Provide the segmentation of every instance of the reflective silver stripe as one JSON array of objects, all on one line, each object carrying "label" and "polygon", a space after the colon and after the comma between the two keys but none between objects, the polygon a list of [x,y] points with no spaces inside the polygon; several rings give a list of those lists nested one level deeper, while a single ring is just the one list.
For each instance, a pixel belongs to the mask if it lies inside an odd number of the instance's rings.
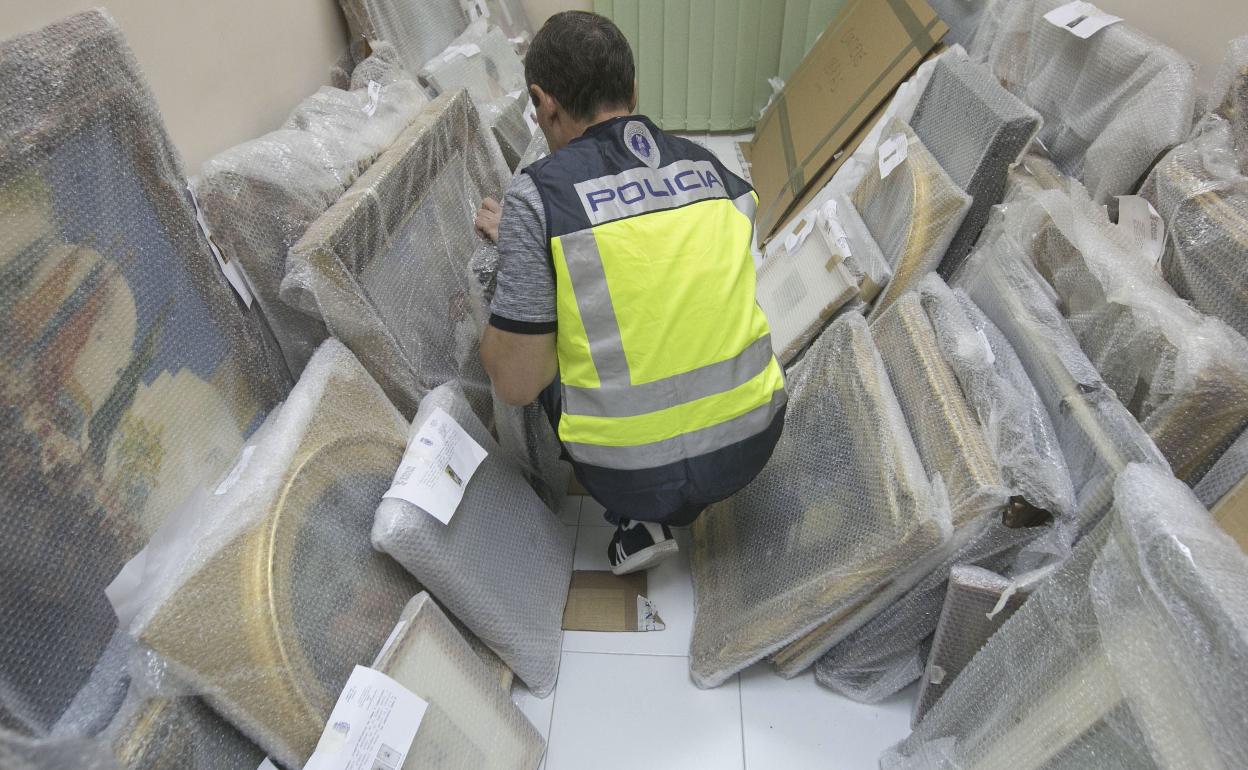
[{"label": "reflective silver stripe", "polygon": [[560,237],[564,256],[581,319],[589,341],[590,353],[600,381],[604,385],[628,386],[631,380],[618,324],[611,300],[601,258],[593,232],[588,229]]},{"label": "reflective silver stripe", "polygon": [[754,342],[736,357],[656,381],[637,385],[604,386],[599,388],[584,388],[563,385],[562,408],[564,414],[606,417],[626,417],[650,413],[728,391],[745,384],[765,370],[773,358],[770,336],[766,335]]},{"label": "reflective silver stripe", "polygon": [[785,391],[781,389],[774,392],[770,401],[736,418],[713,426],[649,444],[619,447],[567,442],[563,444],[574,459],[587,464],[622,470],[633,470],[658,467],[712,452],[756,435],[767,428],[787,398]]},{"label": "reflective silver stripe", "polygon": [[757,208],[757,204],[753,192],[748,192],[732,200],[734,206],[742,213],[753,222]]},{"label": "reflective silver stripe", "polygon": [[574,187],[592,226],[639,214],[674,208],[701,200],[727,197],[726,189],[718,171],[710,161],[686,160],[677,161],[657,169],[642,167],[577,183]]}]

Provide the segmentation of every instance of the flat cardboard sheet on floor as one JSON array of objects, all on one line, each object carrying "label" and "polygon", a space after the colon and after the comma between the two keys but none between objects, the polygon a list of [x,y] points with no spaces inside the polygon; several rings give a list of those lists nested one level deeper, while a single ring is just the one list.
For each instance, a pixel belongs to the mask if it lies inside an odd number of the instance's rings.
[{"label": "flat cardboard sheet on floor", "polygon": [[648,630],[639,621],[639,599],[644,602],[647,592],[647,573],[643,571],[621,576],[615,575],[609,571],[591,571],[577,570],[573,574],[563,618],[563,630],[614,632],[635,632]]}]

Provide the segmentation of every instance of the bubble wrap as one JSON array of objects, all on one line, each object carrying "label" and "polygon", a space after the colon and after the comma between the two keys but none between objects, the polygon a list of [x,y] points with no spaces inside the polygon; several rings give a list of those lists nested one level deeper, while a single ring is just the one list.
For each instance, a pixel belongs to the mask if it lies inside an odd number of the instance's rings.
[{"label": "bubble wrap", "polygon": [[506,95],[494,103],[490,109],[495,113],[489,121],[490,128],[509,168],[514,170],[520,168],[520,161],[535,136],[541,134],[540,130],[532,129],[524,116],[530,101],[526,90]]},{"label": "bubble wrap", "polygon": [[821,644],[853,629],[838,628],[838,617],[849,615],[883,586],[902,579],[907,569],[950,537],[949,507],[942,486],[929,481],[863,317],[849,313],[831,324],[789,374],[787,426],[767,466],[742,492],[704,512],[692,528],[691,566],[695,593],[695,613],[690,662],[692,679],[699,687],[715,687],[736,672],[813,631]]},{"label": "bubble wrap", "polygon": [[467,28],[469,22],[460,0],[421,0],[415,3],[408,0],[338,0],[353,37],[366,39],[371,46],[382,40],[394,46],[405,69],[414,77],[425,62],[440,52]]},{"label": "bubble wrap", "polygon": [[1158,469],[1132,464],[1115,481],[1113,512],[1054,577],[1043,583],[963,671],[910,737],[885,753],[881,768],[1082,768],[1243,767],[1248,760],[1248,734],[1243,727],[1243,707],[1248,691],[1244,678],[1227,673],[1240,671],[1248,646],[1248,557],[1217,528],[1187,487]]},{"label": "bubble wrap", "polygon": [[[855,232],[852,243],[847,228],[842,228],[845,247],[838,244],[830,229],[833,219],[822,220],[825,215],[821,212],[808,222],[805,238],[791,240],[789,245],[775,250],[764,259],[757,271],[756,298],[769,323],[773,350],[781,364],[789,364],[817,336],[836,313],[851,299],[858,295],[858,281],[846,266],[843,252],[857,249],[878,248],[864,228]],[[837,214],[832,214],[837,227],[841,227]],[[832,202],[833,212],[838,207]]]},{"label": "bubble wrap", "polygon": [[1232,124],[1219,116],[1208,116],[1191,139],[1170,152],[1152,172],[1141,191],[1165,221],[1167,237],[1161,264],[1164,278],[1182,298],[1186,298],[1201,312],[1220,318],[1242,335],[1248,335],[1248,178],[1239,171],[1232,146]]},{"label": "bubble wrap", "polygon": [[991,571],[970,565],[955,565],[950,573],[947,593],[944,600],[912,714],[912,726],[916,726],[986,642],[1022,605],[1034,586],[1019,586],[1011,580]]},{"label": "bubble wrap", "polygon": [[463,92],[442,96],[426,107],[392,145],[327,212],[317,219],[290,250],[280,298],[325,322],[330,332],[350,347],[404,415],[414,414],[422,396],[435,386],[455,379],[463,385],[479,417],[491,420],[492,392],[478,355],[482,310],[473,306],[474,294],[468,264],[477,242],[472,219],[485,196],[500,197],[508,175],[495,143],[485,133],[469,98]]},{"label": "bubble wrap", "polygon": [[1061,536],[1050,544],[1059,552],[1099,522],[1112,500],[1112,484],[1119,471],[1130,462],[1149,463],[1168,470],[1168,463],[1136,419],[1127,411],[1082,351],[1070,328],[1057,310],[1052,291],[1029,262],[1025,248],[1002,229],[993,240],[979,248],[963,266],[961,288],[1010,343],[1031,380],[1053,424],[1075,490],[1076,516],[1069,527],[1061,526]]},{"label": "bubble wrap", "polygon": [[1210,510],[1220,525],[1248,552],[1248,484],[1245,480],[1248,476],[1248,431],[1244,431],[1194,488],[1196,495]]},{"label": "bubble wrap", "polygon": [[986,65],[953,57],[943,57],[937,64],[933,76],[916,109],[911,122],[915,134],[956,184],[972,198],[971,205],[942,259],[939,269],[941,276],[949,277],[969,254],[987,221],[991,208],[1002,201],[1006,189],[1008,168],[1017,161],[1040,128],[1041,116],[999,85]]},{"label": "bubble wrap", "polygon": [[1045,121],[1038,138],[1063,172],[1081,180],[1098,203],[1110,201],[1116,195],[1133,193],[1158,157],[1185,138],[1192,124],[1195,95],[1194,66],[1177,52],[1150,38],[1123,21],[1104,28],[1086,40],[1043,19],[1044,15],[1068,0],[995,0],[972,44],[971,54],[986,61],[1003,86],[1039,112]]},{"label": "bubble wrap", "polygon": [[1241,172],[1248,174],[1248,35],[1230,40],[1227,53],[1217,77],[1217,82],[1214,87],[1214,94],[1221,99],[1214,112],[1230,124],[1232,133],[1232,143]]},{"label": "bubble wrap", "polygon": [[[269,326],[280,345],[291,373],[296,377],[327,333],[322,322],[280,301],[279,290],[285,272],[287,252],[303,234],[307,227],[339,198],[384,149],[394,140],[427,102],[422,90],[405,75],[381,86],[375,97],[369,93],[367,81],[357,90],[323,89],[294,110],[291,126],[231,148],[206,161],[192,185],[213,238],[221,252],[244,265]],[[359,68],[373,67],[366,59]]]},{"label": "bubble wrap", "polygon": [[1147,430],[1179,478],[1195,482],[1248,423],[1248,341],[1219,320],[1199,313],[1177,297],[1122,229],[1110,224],[1103,211],[1076,188],[1069,193],[1045,192],[1017,204],[1018,241],[1031,237],[1031,254],[1039,271],[1056,292],[1061,310],[1084,351],[1121,401]]},{"label": "bubble wrap", "polygon": [[999,468],[971,409],[963,396],[953,372],[945,361],[931,324],[922,306],[918,292],[911,291],[901,296],[872,325],[872,333],[925,468],[930,476],[941,475],[948,492],[954,526],[958,527],[988,513],[998,513],[1004,509],[1010,495],[1004,484]]},{"label": "bubble wrap", "polygon": [[197,487],[225,471],[249,434],[291,386],[279,354],[266,343],[258,316],[246,310],[223,278],[198,228],[180,165],[134,57],[114,21],[105,12],[87,12],[0,44],[0,197],[0,389],[0,515],[5,523],[0,555],[0,728],[37,739],[46,735],[87,682],[115,632],[116,618],[102,590],[176,505]]},{"label": "bubble wrap", "polygon": [[487,107],[509,93],[527,90],[523,64],[510,42],[499,28],[487,25],[483,18],[474,22],[442,51],[430,57],[418,71],[419,77],[435,89],[439,94],[466,89],[479,110],[484,113]]},{"label": "bubble wrap", "polygon": [[[975,415],[989,453],[1001,471],[1011,502],[1003,523],[998,506],[987,509],[957,532],[944,560],[912,588],[826,654],[815,669],[818,682],[857,700],[876,703],[903,688],[923,673],[923,645],[935,630],[951,569],[960,564],[975,564],[1012,575],[1020,549],[1040,536],[1052,534],[1047,528],[1034,527],[1052,516],[1064,519],[1073,515],[1075,506],[1072,484],[1053,427],[1041,401],[1007,340],[964,295],[956,296],[936,275],[928,275],[919,284],[920,301],[933,327],[940,354],[958,380],[956,386]],[[923,435],[930,435],[929,441],[961,428],[950,425],[935,430],[928,424],[922,430],[910,423],[925,460]],[[911,295],[905,295],[878,323],[884,324]],[[924,424],[943,410],[920,409]],[[909,416],[903,388],[898,387],[899,399]],[[890,360],[881,341],[886,365]]]},{"label": "bubble wrap", "polygon": [[943,42],[948,45],[957,44],[966,45],[973,37],[987,3],[976,2],[964,0],[932,0],[928,3],[937,14],[949,27],[949,32],[943,37]]},{"label": "bubble wrap", "polygon": [[473,413],[458,386],[451,382],[432,391],[423,401],[409,433],[414,437],[435,409],[441,408],[490,454],[472,478],[452,520],[446,525],[407,501],[389,497],[378,507],[372,533],[373,545],[402,563],[442,604],[497,653],[533,692],[542,698],[553,690],[559,667],[562,616],[572,569],[572,551],[563,527],[528,486],[520,471],[499,454],[499,447]]},{"label": "bubble wrap", "polygon": [[318,349],[283,407],[266,422],[232,474],[197,506],[168,550],[149,564],[144,580],[147,600],[129,630],[151,654],[148,669],[157,682],[170,675],[183,691],[197,693],[280,764],[297,767],[311,754],[340,691],[355,665],[372,661],[406,602],[419,588],[397,563],[371,549],[368,535],[374,510],[388,487],[404,450],[405,422],[349,350],[332,338]]},{"label": "bubble wrap", "polygon": [[[1071,186],[1079,183],[1062,173],[1039,145],[1033,141],[1016,165],[1011,168],[1007,176],[1007,187],[1003,200],[1006,204],[1020,197],[1044,190],[1069,190]],[[957,269],[953,273],[956,278]],[[988,220],[992,221],[991,213]]]},{"label": "bubble wrap", "polygon": [[892,268],[893,277],[876,301],[869,317],[873,320],[897,298],[913,287],[923,275],[936,269],[960,226],[971,202],[970,197],[956,185],[906,123],[894,118],[885,128],[882,136],[886,140],[900,134],[906,137],[906,159],[881,181],[878,164],[870,165],[852,195],[852,201]]},{"label": "bubble wrap", "polygon": [[1076,506],[1072,481],[1053,423],[1027,372],[1010,343],[963,291],[950,289],[938,276],[928,275],[918,284],[921,302],[931,322],[943,359],[953,372],[962,393],[975,416],[1011,496],[1011,515],[1022,523],[1073,515]]},{"label": "bubble wrap", "polygon": [[[533,488],[552,511],[559,510],[565,498],[572,475],[571,465],[561,459],[562,447],[542,407],[535,403],[520,407],[511,406],[500,399],[494,399],[494,430],[502,450],[513,464],[522,470]],[[468,265],[475,280],[474,291],[477,297],[473,310],[479,312],[482,328],[488,321],[488,308],[493,296],[497,274],[498,252],[496,245],[480,238]],[[539,131],[534,134],[517,165],[516,175],[533,162],[549,154],[548,146],[543,134]]]},{"label": "bubble wrap", "polygon": [[422,592],[412,599],[402,613],[390,642],[380,653],[372,666],[429,703],[402,767],[411,770],[534,770],[540,761],[546,744],[539,733],[497,684],[497,680],[426,592]]},{"label": "bubble wrap", "polygon": [[490,23],[501,28],[511,42],[523,52],[533,35],[525,5],[522,0],[486,0],[485,5],[488,12],[488,18]]},{"label": "bubble wrap", "polygon": [[160,697],[136,684],[131,685],[113,720],[101,732],[89,736],[65,734],[34,740],[23,740],[0,731],[0,766],[10,770],[171,770],[186,768],[193,770],[253,770],[263,759],[263,753],[196,697]]}]

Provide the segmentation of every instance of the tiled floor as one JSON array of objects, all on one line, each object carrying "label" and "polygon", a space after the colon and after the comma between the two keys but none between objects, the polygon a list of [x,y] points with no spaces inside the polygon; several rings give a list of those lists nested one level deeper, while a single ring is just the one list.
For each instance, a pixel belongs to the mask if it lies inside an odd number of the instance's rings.
[{"label": "tiled floor", "polygon": [[[698,690],[689,679],[687,654],[693,618],[687,530],[675,531],[682,548],[680,557],[649,572],[649,595],[668,627],[662,632],[615,634],[565,631],[561,673],[554,695],[539,701],[518,685],[512,698],[549,741],[544,770],[782,770],[875,768],[879,752],[907,735],[912,689],[879,706],[857,704],[816,685],[811,674],[789,681],[778,678],[765,664],[753,667],[715,690]],[[613,531],[601,517],[601,506],[589,498],[571,497],[558,515],[567,527],[575,528],[575,569],[607,569],[606,546]]]}]

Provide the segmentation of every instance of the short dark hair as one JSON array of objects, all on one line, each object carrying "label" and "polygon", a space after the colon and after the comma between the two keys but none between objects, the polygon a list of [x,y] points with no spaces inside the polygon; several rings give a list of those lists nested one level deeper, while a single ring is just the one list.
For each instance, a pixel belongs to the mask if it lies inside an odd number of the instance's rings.
[{"label": "short dark hair", "polygon": [[572,117],[578,120],[591,120],[601,110],[614,107],[630,107],[634,92],[635,66],[631,47],[621,31],[609,18],[585,11],[565,11],[551,16],[534,37],[525,58],[525,74],[528,85],[536,85],[554,97]]}]

